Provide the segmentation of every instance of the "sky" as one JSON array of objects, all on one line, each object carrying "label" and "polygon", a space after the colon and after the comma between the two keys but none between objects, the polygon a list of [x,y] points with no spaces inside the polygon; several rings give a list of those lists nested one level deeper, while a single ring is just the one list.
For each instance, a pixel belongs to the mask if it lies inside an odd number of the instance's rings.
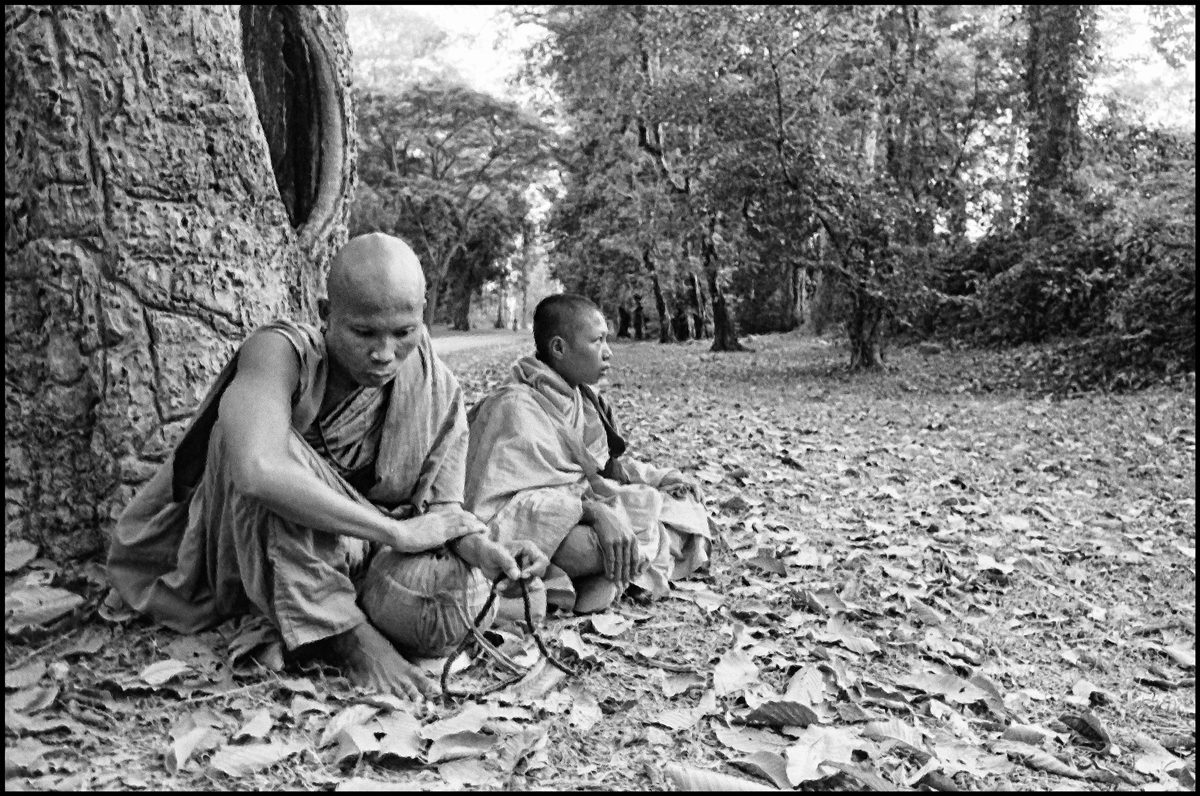
[{"label": "sky", "polygon": [[529,42],[529,31],[513,31],[510,23],[501,16],[502,6],[488,5],[408,5],[407,7],[439,25],[452,35],[453,41],[439,52],[439,59],[453,64],[473,88],[503,97],[512,97],[512,91],[505,81],[515,74],[522,62],[520,49]]}]

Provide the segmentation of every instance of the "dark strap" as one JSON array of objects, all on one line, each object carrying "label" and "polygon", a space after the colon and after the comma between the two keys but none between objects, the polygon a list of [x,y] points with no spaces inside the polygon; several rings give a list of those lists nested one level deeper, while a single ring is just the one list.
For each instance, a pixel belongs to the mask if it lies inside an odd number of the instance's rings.
[{"label": "dark strap", "polygon": [[[479,627],[497,598],[499,584],[505,579],[502,574],[492,583],[489,595],[484,605],[467,628],[463,639],[447,657],[440,678],[443,700],[448,706],[453,698],[473,698],[493,693],[517,682],[528,674],[528,670],[523,671],[485,639]],[[450,689],[448,683],[451,666],[458,656],[473,641],[484,650],[491,652],[498,661],[516,674],[479,692],[455,692]],[[537,630],[532,618],[530,599],[526,578],[519,581],[523,602],[525,624],[542,654],[548,662],[569,676],[574,676],[577,671],[553,655]]]}]

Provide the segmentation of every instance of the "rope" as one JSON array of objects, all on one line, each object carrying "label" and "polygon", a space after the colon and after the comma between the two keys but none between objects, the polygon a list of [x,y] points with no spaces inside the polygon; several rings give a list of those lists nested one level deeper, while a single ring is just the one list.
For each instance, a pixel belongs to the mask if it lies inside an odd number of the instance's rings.
[{"label": "rope", "polygon": [[[440,681],[444,701],[448,706],[454,698],[465,699],[484,696],[503,689],[521,680],[532,668],[524,670],[487,640],[479,628],[497,598],[499,585],[505,578],[501,576],[492,583],[487,600],[472,622],[468,622],[468,616],[461,605],[454,605],[467,628],[463,638],[447,658],[442,670]],[[451,666],[457,658],[473,642],[491,655],[502,665],[516,674],[507,679],[476,692],[464,691],[453,691],[448,685]],[[531,603],[526,579],[520,579],[520,584],[526,628],[535,641],[540,652],[548,662],[569,676],[573,676],[578,673],[574,668],[564,663],[551,652],[532,619]]]}]

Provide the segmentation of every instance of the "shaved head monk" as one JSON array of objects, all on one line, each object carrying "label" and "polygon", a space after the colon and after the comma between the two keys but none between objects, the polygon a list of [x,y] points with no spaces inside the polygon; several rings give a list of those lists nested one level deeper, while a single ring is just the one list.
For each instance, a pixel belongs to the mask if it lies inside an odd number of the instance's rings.
[{"label": "shaved head monk", "polygon": [[353,682],[413,698],[435,695],[438,687],[407,659],[444,655],[458,644],[496,578],[518,579],[543,574],[547,559],[533,544],[491,542],[482,523],[462,509],[467,429],[460,385],[432,351],[423,320],[425,281],[418,258],[405,242],[377,232],[349,240],[330,265],[326,298],[319,300],[321,328],[280,319],[254,331],[222,372],[169,459],[119,517],[107,564],[114,586],[133,608],[182,633],[196,632],[244,612],[262,615],[276,628],[286,649],[321,653],[343,667]]},{"label": "shaved head monk", "polygon": [[488,524],[494,539],[533,541],[551,561],[544,580],[548,605],[581,613],[603,610],[630,587],[647,600],[665,595],[670,579],[688,576],[708,560],[711,533],[697,482],[676,469],[651,467],[629,456],[612,411],[597,389],[611,364],[607,322],[595,303],[581,295],[566,293],[545,298],[534,311],[535,353],[515,362],[510,380],[471,411],[465,506]]}]

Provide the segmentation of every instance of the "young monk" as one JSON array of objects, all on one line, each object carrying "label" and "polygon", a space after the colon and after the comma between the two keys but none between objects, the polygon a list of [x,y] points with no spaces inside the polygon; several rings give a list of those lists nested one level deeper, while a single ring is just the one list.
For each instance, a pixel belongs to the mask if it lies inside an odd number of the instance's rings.
[{"label": "young monk", "polygon": [[256,329],[224,369],[171,457],[119,517],[107,563],[113,584],[131,607],[182,633],[196,632],[245,611],[257,611],[275,624],[287,649],[320,649],[346,668],[353,682],[413,698],[436,695],[437,686],[401,654],[435,656],[455,647],[486,596],[490,581],[502,575],[515,579],[542,574],[547,558],[529,542],[496,543],[487,537],[484,526],[461,508],[467,429],[460,386],[433,352],[422,320],[425,286],[419,260],[404,241],[377,233],[351,239],[330,264],[326,298],[318,302],[322,328],[280,320]]},{"label": "young monk", "polygon": [[552,560],[544,579],[548,604],[581,613],[603,610],[630,585],[651,599],[667,593],[669,579],[688,576],[707,560],[712,540],[697,481],[674,469],[653,468],[625,455],[626,444],[616,426],[612,412],[595,388],[611,367],[607,322],[597,306],[584,296],[567,293],[546,297],[533,314],[536,354],[516,361],[509,381],[471,411],[465,506],[488,524],[495,540],[531,540]]}]

